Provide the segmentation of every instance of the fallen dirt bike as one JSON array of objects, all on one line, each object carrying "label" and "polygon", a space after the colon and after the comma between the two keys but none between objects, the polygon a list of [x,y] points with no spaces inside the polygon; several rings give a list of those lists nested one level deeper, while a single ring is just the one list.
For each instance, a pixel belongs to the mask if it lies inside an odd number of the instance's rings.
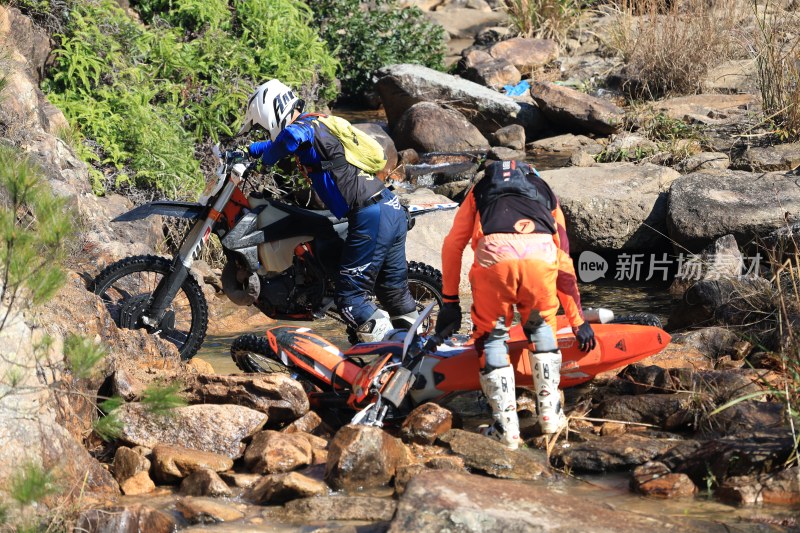
[{"label": "fallen dirt bike", "polygon": [[[416,406],[429,401],[442,402],[457,394],[480,390],[478,355],[472,343],[464,335],[447,339],[449,332],[443,332],[444,337],[399,333],[405,340],[357,344],[343,353],[334,345],[304,327],[278,326],[267,329],[265,336],[245,335],[238,337],[231,346],[231,354],[238,367],[246,372],[285,372],[304,384],[313,407],[352,413],[351,422],[380,426],[388,419],[402,418]],[[598,346],[587,353],[581,352],[565,317],[559,316],[558,342],[563,356],[561,371],[561,388],[571,387],[590,380],[599,373],[628,365],[662,351],[671,340],[654,316],[643,314],[617,319],[617,323],[593,323]],[[519,324],[510,329],[509,351],[518,387],[532,387],[532,376],[525,337]],[[431,304],[420,314],[419,323],[425,320],[434,308]]]},{"label": "fallen dirt bike", "polygon": [[[157,201],[142,205],[115,218],[114,222],[134,221],[156,215],[188,219],[193,222],[176,255],[171,259],[150,255],[129,257],[109,265],[94,279],[92,290],[103,299],[117,325],[130,329],[142,328],[175,344],[184,360],[194,356],[204,340],[208,322],[207,302],[199,284],[189,269],[212,232],[219,237],[226,259],[222,274],[222,290],[235,303],[243,306],[254,305],[268,317],[287,320],[313,320],[327,315],[336,316],[333,297],[333,284],[348,224],[346,219],[338,219],[328,211],[312,210],[266,198],[258,193],[245,196],[244,187],[256,163],[251,161],[241,151],[223,151],[214,146],[214,154],[219,160],[219,167],[197,202]],[[424,263],[410,262],[408,266],[409,286],[420,310],[429,302],[441,305],[441,273]],[[412,209],[411,217],[431,209]],[[422,327],[431,327],[431,316]]]}]

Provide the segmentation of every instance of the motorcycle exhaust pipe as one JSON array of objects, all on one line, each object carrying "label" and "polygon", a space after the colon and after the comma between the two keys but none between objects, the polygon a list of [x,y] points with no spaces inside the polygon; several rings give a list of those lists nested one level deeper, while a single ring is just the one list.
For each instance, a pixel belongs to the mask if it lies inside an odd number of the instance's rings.
[{"label": "motorcycle exhaust pipe", "polygon": [[259,296],[261,287],[260,280],[256,273],[251,274],[247,280],[242,284],[238,279],[238,268],[234,261],[229,261],[224,266],[221,277],[223,291],[230,300],[237,305],[244,306],[248,306],[253,304]]},{"label": "motorcycle exhaust pipe", "polygon": [[387,384],[381,392],[381,397],[393,405],[398,408],[416,380],[416,376],[408,369],[401,366],[395,372]]}]

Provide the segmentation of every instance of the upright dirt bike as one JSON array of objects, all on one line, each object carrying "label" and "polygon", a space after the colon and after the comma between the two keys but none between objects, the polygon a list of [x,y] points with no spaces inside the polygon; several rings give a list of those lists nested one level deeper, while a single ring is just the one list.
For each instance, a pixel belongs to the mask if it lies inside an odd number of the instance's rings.
[{"label": "upright dirt bike", "polygon": [[[306,209],[264,197],[258,193],[244,195],[243,188],[255,165],[242,151],[223,151],[214,146],[214,153],[220,164],[197,202],[157,201],[142,205],[116,218],[114,222],[133,221],[156,215],[189,219],[193,223],[173,259],[149,255],[128,257],[108,266],[93,280],[93,291],[103,299],[117,325],[130,329],[145,329],[175,344],[184,360],[194,356],[204,340],[208,321],[207,303],[200,286],[190,269],[202,246],[213,233],[219,237],[226,259],[222,274],[222,289],[232,302],[245,306],[254,305],[270,318],[287,320],[314,320],[327,315],[336,316],[333,295],[333,284],[348,224],[346,219],[338,219],[328,211]],[[441,275],[439,271],[423,263],[409,262],[409,288],[420,310],[428,303],[441,304]],[[429,317],[422,328],[431,328],[433,318]],[[410,218],[426,211],[413,209]]]}]

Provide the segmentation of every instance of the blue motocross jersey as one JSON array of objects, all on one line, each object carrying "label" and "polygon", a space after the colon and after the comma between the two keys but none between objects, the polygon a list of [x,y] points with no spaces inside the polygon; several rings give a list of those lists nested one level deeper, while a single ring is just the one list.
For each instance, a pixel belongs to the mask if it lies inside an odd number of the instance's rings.
[{"label": "blue motocross jersey", "polygon": [[[302,121],[296,121],[289,125],[277,135],[274,141],[267,141],[252,143],[249,149],[250,155],[254,157],[260,157],[263,163],[270,166],[275,164],[280,160],[290,155],[297,155],[301,164],[307,167],[318,168],[323,159],[315,148],[315,129],[309,124]],[[330,170],[311,170],[308,174],[314,190],[330,211],[338,218],[343,218],[350,210],[350,206],[338,187]]]}]

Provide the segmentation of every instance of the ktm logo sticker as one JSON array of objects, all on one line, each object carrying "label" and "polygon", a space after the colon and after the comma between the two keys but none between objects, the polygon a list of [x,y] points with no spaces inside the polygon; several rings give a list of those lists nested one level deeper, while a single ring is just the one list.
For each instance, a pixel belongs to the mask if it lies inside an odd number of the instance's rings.
[{"label": "ktm logo sticker", "polygon": [[519,219],[514,225],[514,229],[519,233],[524,234],[528,234],[533,232],[535,228],[535,224],[532,220],[528,219]]}]

